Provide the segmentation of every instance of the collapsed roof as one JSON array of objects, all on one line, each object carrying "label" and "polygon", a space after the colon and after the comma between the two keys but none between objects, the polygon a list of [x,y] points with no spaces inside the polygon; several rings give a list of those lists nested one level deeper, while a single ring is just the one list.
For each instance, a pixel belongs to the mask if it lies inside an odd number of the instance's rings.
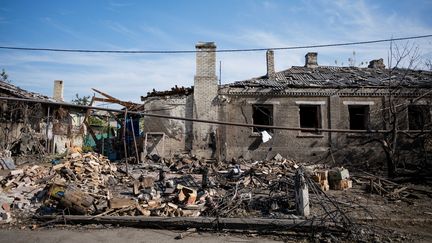
[{"label": "collapsed roof", "polygon": [[2,81],[0,81],[0,93],[5,94],[8,96],[19,98],[34,99],[50,100],[48,99],[50,98],[41,94],[27,91],[16,86],[10,83]]},{"label": "collapsed roof", "polygon": [[432,87],[432,72],[422,70],[400,69],[367,68],[351,67],[324,66],[310,67],[294,66],[286,70],[277,72],[271,77],[267,75],[242,81],[237,81],[223,86],[226,87],[259,87],[277,89],[283,89],[291,87],[316,87],[343,88],[370,87],[386,87],[390,84],[392,86],[415,87]]}]

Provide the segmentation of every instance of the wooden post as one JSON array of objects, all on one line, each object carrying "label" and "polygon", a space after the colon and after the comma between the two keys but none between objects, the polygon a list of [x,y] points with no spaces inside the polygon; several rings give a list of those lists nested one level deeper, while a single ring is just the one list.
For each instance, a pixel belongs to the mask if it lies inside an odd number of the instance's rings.
[{"label": "wooden post", "polygon": [[46,129],[46,152],[48,155],[50,151],[49,150],[50,146],[49,145],[50,141],[49,137],[49,133],[50,117],[50,108],[48,105],[47,112]]},{"label": "wooden post", "polygon": [[127,116],[127,108],[124,113],[123,130],[123,139],[124,149],[125,157],[126,169],[126,173],[129,174],[128,165],[128,161],[127,161],[128,159],[127,152],[126,135],[126,126],[127,122],[126,124]]},{"label": "wooden post", "polygon": [[308,187],[304,177],[304,174],[303,167],[301,167],[296,171],[295,180],[295,186],[296,206],[297,214],[301,216],[307,217],[310,213],[309,202]]},{"label": "wooden post", "polygon": [[208,168],[206,167],[202,169],[202,188],[204,188],[204,189],[208,187]]},{"label": "wooden post", "polygon": [[137,145],[135,134],[133,121],[133,117],[131,117],[130,124],[131,122],[131,127],[133,139],[135,150],[135,154],[137,161],[138,164],[140,161]]}]

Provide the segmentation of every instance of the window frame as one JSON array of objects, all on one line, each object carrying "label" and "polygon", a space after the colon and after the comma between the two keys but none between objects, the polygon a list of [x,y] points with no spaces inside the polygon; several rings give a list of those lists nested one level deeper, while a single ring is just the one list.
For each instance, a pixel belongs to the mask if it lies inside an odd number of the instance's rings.
[{"label": "window frame", "polygon": [[[307,127],[302,127],[301,120],[301,107],[316,107],[318,111],[317,112],[317,123],[318,127],[315,128],[319,129],[324,127],[324,120],[325,114],[322,114],[325,112],[325,108],[324,110],[323,107],[326,103],[326,101],[297,101],[295,102],[298,107],[298,126],[301,130],[301,128],[305,128]],[[321,132],[299,130],[297,137],[311,137],[320,138],[324,137],[323,133]]]},{"label": "window frame", "polygon": [[[431,105],[427,104],[409,104],[407,108],[407,126],[408,130],[424,130],[426,125],[431,124],[432,120],[431,107]],[[412,128],[411,125],[412,124],[410,120],[411,115],[409,115],[413,113],[415,114],[419,114],[419,111],[420,109],[413,112],[410,112],[410,108],[414,108],[412,107],[425,107],[425,114],[427,114],[427,116],[426,120],[424,118],[423,120],[424,124],[422,124],[420,129],[416,128]],[[421,114],[423,115],[424,113],[422,112]],[[426,121],[427,119],[429,121]]]},{"label": "window frame", "polygon": [[[274,106],[275,108],[274,104],[270,103],[254,103],[250,105],[252,110],[251,112],[252,122],[253,125],[263,125],[274,126]],[[256,123],[256,120],[254,119],[255,115],[255,111],[258,109],[260,109],[259,107],[267,108],[265,109],[271,108],[270,113],[271,116],[269,120],[270,120],[269,124],[262,124]],[[272,133],[275,131],[272,129],[266,129],[262,128],[252,127],[252,134],[256,135],[260,135],[262,131],[265,131]],[[264,113],[262,110],[261,111],[261,113]]]},{"label": "window frame", "polygon": [[[371,108],[369,104],[348,104],[347,107],[348,111],[348,115],[349,119],[348,118],[349,125],[348,123],[349,130],[354,130],[352,131],[361,130],[368,130],[371,128],[370,119],[371,118],[370,115]],[[364,118],[363,116],[363,124],[364,128],[360,129],[353,129],[352,126],[353,125],[352,120],[353,117],[352,116],[351,109],[349,108],[364,108],[366,109],[366,113]]]}]

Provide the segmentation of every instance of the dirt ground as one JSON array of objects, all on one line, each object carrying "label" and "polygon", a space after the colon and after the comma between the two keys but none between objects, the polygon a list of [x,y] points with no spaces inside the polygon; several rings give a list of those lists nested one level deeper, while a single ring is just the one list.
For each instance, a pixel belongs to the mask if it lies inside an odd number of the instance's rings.
[{"label": "dirt ground", "polygon": [[0,242],[13,242],[17,243],[38,242],[76,243],[89,242],[102,242],[106,243],[115,242],[183,242],[193,243],[204,242],[210,243],[227,242],[283,242],[267,238],[250,235],[217,234],[215,233],[194,233],[182,239],[175,238],[185,231],[156,230],[150,229],[121,228],[101,229],[56,229],[30,230],[19,230],[15,229],[9,230],[4,229],[0,230]]},{"label": "dirt ground", "polygon": [[[357,224],[359,229],[357,233],[365,235],[367,239],[373,239],[378,242],[432,242],[432,206],[431,199],[428,195],[418,194],[419,198],[412,199],[408,198],[394,199],[390,199],[384,196],[368,193],[364,186],[354,182],[353,188],[343,191],[338,191],[330,190],[325,193],[335,201],[352,221],[353,223]],[[423,185],[403,184],[403,186],[411,187],[430,191],[432,187]],[[317,205],[312,205],[312,208],[317,208]]]}]

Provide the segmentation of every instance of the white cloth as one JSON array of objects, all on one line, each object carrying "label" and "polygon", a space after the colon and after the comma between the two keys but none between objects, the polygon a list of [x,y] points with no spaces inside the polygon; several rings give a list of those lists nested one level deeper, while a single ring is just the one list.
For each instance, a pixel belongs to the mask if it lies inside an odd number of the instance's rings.
[{"label": "white cloth", "polygon": [[262,138],[262,142],[265,143],[269,141],[272,137],[271,136],[268,132],[264,130],[264,131],[261,132]]}]

